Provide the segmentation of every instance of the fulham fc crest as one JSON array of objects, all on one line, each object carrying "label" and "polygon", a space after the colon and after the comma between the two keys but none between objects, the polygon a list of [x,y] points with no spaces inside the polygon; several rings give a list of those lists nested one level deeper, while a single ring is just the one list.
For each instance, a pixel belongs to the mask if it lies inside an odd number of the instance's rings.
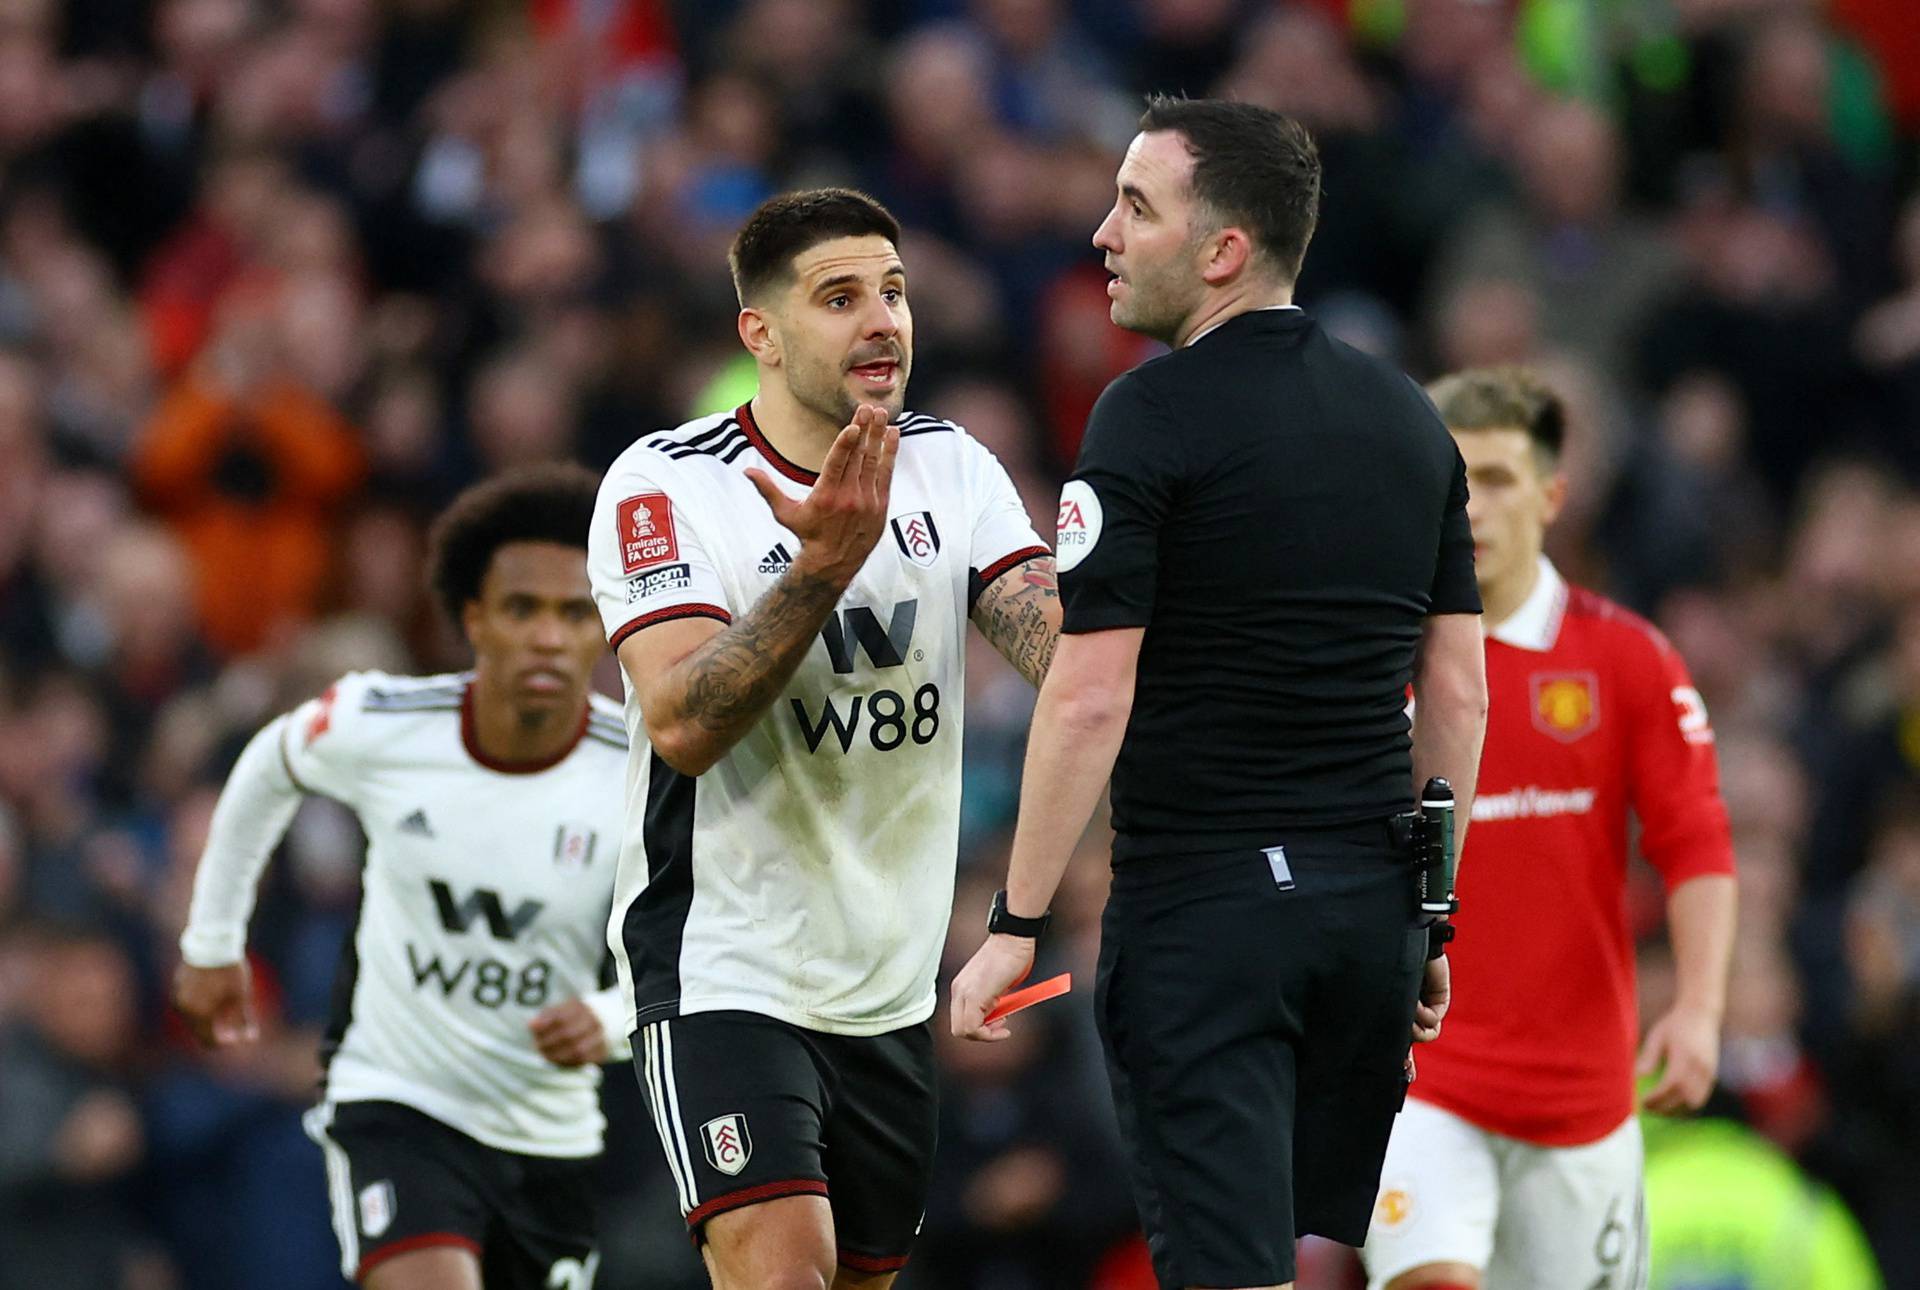
[{"label": "fulham fc crest", "polygon": [[917,566],[929,568],[934,564],[940,549],[940,539],[930,511],[922,511],[896,517],[890,523],[897,543],[904,555]]},{"label": "fulham fc crest", "polygon": [[556,830],[553,857],[555,864],[562,868],[584,870],[592,864],[597,846],[597,831],[585,824],[569,822],[558,825]]},{"label": "fulham fc crest", "polygon": [[702,1125],[701,1130],[706,1158],[715,1169],[730,1176],[739,1175],[751,1158],[752,1144],[745,1115],[731,1114],[715,1118]]},{"label": "fulham fc crest", "polygon": [[361,1232],[369,1239],[377,1239],[390,1228],[396,1213],[395,1192],[391,1181],[381,1180],[362,1189],[358,1195],[358,1206]]}]

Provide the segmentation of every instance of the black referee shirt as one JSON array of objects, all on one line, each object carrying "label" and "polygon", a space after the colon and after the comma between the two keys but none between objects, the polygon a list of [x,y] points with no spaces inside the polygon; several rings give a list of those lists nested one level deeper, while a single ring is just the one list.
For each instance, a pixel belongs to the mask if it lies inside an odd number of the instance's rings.
[{"label": "black referee shirt", "polygon": [[1250,311],[1115,380],[1097,403],[1061,504],[1058,561],[1066,633],[1145,627],[1134,705],[1112,782],[1117,858],[1271,845],[1287,826],[1355,823],[1409,808],[1413,791],[1406,695],[1423,620],[1432,613],[1479,613],[1463,462],[1447,430],[1422,392],[1400,371],[1332,338],[1298,309]]}]

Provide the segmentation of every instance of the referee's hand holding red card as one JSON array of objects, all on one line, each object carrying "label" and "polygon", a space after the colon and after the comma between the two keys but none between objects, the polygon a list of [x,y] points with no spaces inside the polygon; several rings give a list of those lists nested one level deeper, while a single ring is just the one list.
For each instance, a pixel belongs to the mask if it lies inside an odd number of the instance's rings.
[{"label": "referee's hand holding red card", "polygon": [[1035,953],[1035,940],[1030,937],[991,933],[956,977],[950,989],[950,1022],[955,1037],[995,1042],[1008,1038],[1011,1033],[1005,1018],[988,1023],[987,1016],[1002,996],[1031,974]]}]

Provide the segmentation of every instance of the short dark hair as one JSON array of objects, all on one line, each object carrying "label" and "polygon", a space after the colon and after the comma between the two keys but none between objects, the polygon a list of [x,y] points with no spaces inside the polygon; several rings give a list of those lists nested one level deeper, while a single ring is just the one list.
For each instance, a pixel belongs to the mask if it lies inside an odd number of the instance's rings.
[{"label": "short dark hair", "polygon": [[743,307],[762,296],[766,289],[791,277],[795,257],[819,243],[843,237],[882,236],[898,246],[902,232],[898,221],[881,203],[865,193],[853,189],[828,187],[784,193],[764,201],[750,216],[733,239],[728,259],[738,300]]},{"label": "short dark hair", "polygon": [[1566,429],[1565,405],[1558,395],[1531,369],[1514,365],[1469,369],[1443,377],[1427,389],[1448,429],[1461,432],[1521,429],[1527,434],[1537,454],[1549,470],[1563,451]]},{"label": "short dark hair", "polygon": [[1224,225],[1243,226],[1252,236],[1258,253],[1268,256],[1289,280],[1296,280],[1317,222],[1321,190],[1321,164],[1314,138],[1303,124],[1285,115],[1256,105],[1222,100],[1153,96],[1137,125],[1141,132],[1171,131],[1181,134],[1194,160],[1192,192]]},{"label": "short dark hair", "polygon": [[442,607],[457,627],[467,603],[480,597],[482,582],[500,547],[517,542],[543,542],[586,549],[599,483],[591,473],[575,465],[545,464],[513,469],[462,492],[435,521],[429,537],[428,580]]}]

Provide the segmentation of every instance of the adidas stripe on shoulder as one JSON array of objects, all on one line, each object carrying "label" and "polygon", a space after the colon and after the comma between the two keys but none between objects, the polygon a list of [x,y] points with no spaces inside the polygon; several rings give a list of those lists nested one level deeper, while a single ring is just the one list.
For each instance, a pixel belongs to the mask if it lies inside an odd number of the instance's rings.
[{"label": "adidas stripe on shoulder", "polygon": [[392,713],[458,709],[472,674],[452,674],[419,678],[382,676],[378,684],[370,685],[363,693],[360,706],[362,711],[372,713]]},{"label": "adidas stripe on shoulder", "polygon": [[674,460],[700,455],[714,456],[724,463],[730,463],[749,447],[749,442],[736,417],[729,415],[712,425],[695,422],[666,433],[656,435],[644,441],[646,447]]},{"label": "adidas stripe on shoulder", "polygon": [[902,438],[931,433],[955,432],[960,429],[956,423],[922,413],[906,412],[895,423],[899,430]]}]

